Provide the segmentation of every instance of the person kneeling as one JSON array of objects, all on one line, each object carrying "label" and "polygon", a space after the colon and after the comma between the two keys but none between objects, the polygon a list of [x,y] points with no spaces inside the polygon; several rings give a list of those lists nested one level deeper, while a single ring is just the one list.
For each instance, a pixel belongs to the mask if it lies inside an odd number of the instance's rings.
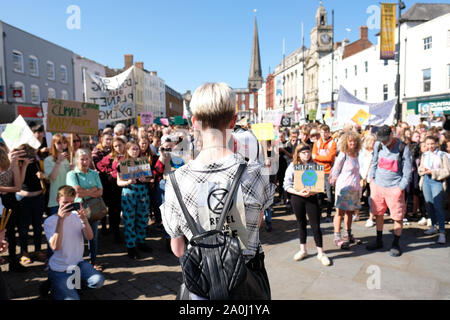
[{"label": "person kneeling", "polygon": [[74,202],[76,195],[75,189],[69,186],[63,186],[58,189],[57,197],[57,201],[59,205],[58,213],[47,218],[44,223],[44,230],[50,246],[54,252],[49,261],[49,279],[51,283],[51,291],[55,300],[80,300],[77,289],[81,289],[81,285],[88,288],[99,288],[103,286],[104,280],[104,276],[99,272],[88,262],[83,260],[84,240],[91,240],[93,237],[93,232],[89,223],[84,209]]}]

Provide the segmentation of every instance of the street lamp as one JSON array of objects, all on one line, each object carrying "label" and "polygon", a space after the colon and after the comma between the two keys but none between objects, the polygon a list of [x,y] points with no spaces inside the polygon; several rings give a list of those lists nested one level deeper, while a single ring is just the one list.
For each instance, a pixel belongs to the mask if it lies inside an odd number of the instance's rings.
[{"label": "street lamp", "polygon": [[406,8],[405,3],[404,5],[403,1],[399,0],[398,3],[399,10],[398,17],[398,37],[397,62],[398,66],[397,71],[396,85],[397,91],[397,108],[396,106],[397,124],[400,120],[401,118],[401,114],[400,91],[400,52],[401,42],[400,38],[401,32],[401,21],[402,23],[401,15],[401,11]]}]

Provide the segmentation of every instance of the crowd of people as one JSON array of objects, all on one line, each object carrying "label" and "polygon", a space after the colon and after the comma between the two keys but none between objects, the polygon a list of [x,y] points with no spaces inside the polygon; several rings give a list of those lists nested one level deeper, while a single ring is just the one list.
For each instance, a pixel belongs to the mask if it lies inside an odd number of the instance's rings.
[{"label": "crowd of people", "polygon": [[[98,234],[112,235],[111,241],[122,245],[130,259],[138,259],[153,250],[146,240],[150,219],[165,234],[168,249],[179,257],[184,253],[186,242],[193,236],[182,216],[169,176],[175,170],[188,209],[206,231],[214,222],[214,205],[210,201],[218,185],[224,190],[231,183],[236,167],[246,157],[236,153],[236,146],[227,142],[225,131],[236,129],[235,99],[230,88],[222,84],[207,84],[196,91],[193,100],[193,126],[164,126],[156,124],[141,127],[119,123],[101,130],[84,147],[78,134],[53,134],[51,141],[45,141],[44,125],[29,124],[35,136],[42,144],[32,157],[19,149],[9,150],[4,143],[0,143],[0,187],[2,206],[13,211],[5,230],[0,232],[0,253],[7,251],[4,261],[12,272],[26,272],[26,266],[34,260],[45,262],[54,299],[78,299],[77,291],[66,286],[68,275],[66,271],[71,265],[80,268],[83,282],[89,289],[103,286],[103,266],[97,262]],[[359,221],[363,204],[369,207],[370,215],[364,225],[368,228],[376,226],[376,240],[366,246],[369,251],[383,248],[383,227],[385,214],[394,219],[394,240],[390,247],[391,257],[402,255],[400,240],[404,224],[413,221],[428,228],[426,235],[438,234],[438,243],[446,244],[445,225],[449,212],[450,132],[441,127],[411,126],[401,121],[396,126],[364,127],[349,125],[333,133],[326,124],[313,123],[278,129],[277,139],[268,144],[269,148],[261,148],[264,160],[276,158],[277,170],[268,176],[263,174],[262,168],[272,166],[271,162],[245,159],[249,164],[241,182],[241,192],[235,206],[236,225],[229,223],[228,230],[240,239],[247,266],[259,265],[252,269],[262,281],[268,281],[258,232],[264,218],[267,231],[272,231],[272,205],[285,205],[297,218],[300,244],[300,250],[293,255],[298,262],[306,257],[307,223],[311,225],[317,250],[317,259],[325,266],[332,265],[323,248],[321,223],[334,222],[334,244],[345,251],[359,241],[352,233],[352,223]],[[298,190],[294,188],[294,176],[296,165],[316,164],[324,167],[324,193],[313,193],[308,189]],[[151,166],[152,176],[126,180],[120,174],[120,161],[146,157]],[[102,198],[108,210],[107,216],[99,221],[88,221],[82,204],[93,198]],[[29,254],[29,229],[32,224],[34,252]],[[6,297],[4,281],[0,272],[0,299]],[[88,241],[89,263],[83,257],[84,241]],[[42,232],[47,238],[47,251],[42,250]],[[251,132],[251,123],[242,126]],[[123,221],[123,233],[119,227]],[[224,134],[215,135],[214,130]],[[342,221],[345,231],[342,236]]]}]

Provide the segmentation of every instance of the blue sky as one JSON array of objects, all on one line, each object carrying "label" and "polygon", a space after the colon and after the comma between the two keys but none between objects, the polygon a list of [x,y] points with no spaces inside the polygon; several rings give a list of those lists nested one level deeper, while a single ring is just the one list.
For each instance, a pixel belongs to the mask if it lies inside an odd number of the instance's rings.
[{"label": "blue sky", "polygon": [[[115,68],[124,67],[124,54],[133,53],[135,61],[143,61],[146,69],[151,71],[156,70],[169,86],[182,93],[188,90],[193,90],[206,81],[225,82],[236,88],[246,88],[250,65],[255,9],[258,21],[263,78],[280,63],[283,51],[283,38],[285,38],[287,54],[301,46],[301,25],[303,21],[305,33],[305,45],[309,48],[309,34],[315,23],[315,14],[320,2],[315,0],[178,0],[163,1],[145,0],[110,1],[102,0],[60,0],[18,1],[0,0],[0,20],[15,26],[105,65]],[[359,39],[359,26],[366,25],[371,16],[367,11],[370,6],[379,6],[380,1],[368,0],[324,0],[323,4],[328,12],[328,18],[331,25],[331,9],[335,10],[335,41],[341,41],[346,37],[353,41]],[[81,11],[81,29],[67,29],[66,22],[70,16],[66,11],[70,5],[77,5]],[[370,41],[375,42],[375,34],[380,30],[372,27],[369,31]],[[405,0],[407,10],[416,2]],[[419,2],[440,2],[435,0],[422,0]]]}]

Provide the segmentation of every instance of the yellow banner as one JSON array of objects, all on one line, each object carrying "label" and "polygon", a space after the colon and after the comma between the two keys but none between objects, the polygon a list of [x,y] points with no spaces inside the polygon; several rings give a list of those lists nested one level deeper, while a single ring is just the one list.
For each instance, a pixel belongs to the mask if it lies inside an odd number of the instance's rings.
[{"label": "yellow banner", "polygon": [[395,59],[395,41],[396,19],[396,4],[388,3],[381,3],[381,20],[380,43],[380,59],[385,60],[391,60]]},{"label": "yellow banner", "polygon": [[273,140],[275,139],[274,132],[274,127],[272,123],[262,123],[258,124],[253,124],[251,128],[258,141],[268,141]]},{"label": "yellow banner", "polygon": [[352,119],[355,123],[361,126],[370,118],[370,114],[361,109],[355,114],[355,115]]}]

